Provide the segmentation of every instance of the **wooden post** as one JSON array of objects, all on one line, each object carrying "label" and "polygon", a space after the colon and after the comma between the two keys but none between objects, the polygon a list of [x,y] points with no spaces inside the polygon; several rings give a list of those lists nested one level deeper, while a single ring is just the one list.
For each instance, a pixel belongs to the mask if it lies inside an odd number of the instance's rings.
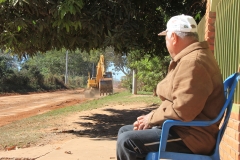
[{"label": "wooden post", "polygon": [[137,94],[137,78],[136,77],[137,71],[135,68],[133,71],[133,75],[132,88],[132,94]]},{"label": "wooden post", "polygon": [[68,82],[68,49],[66,52],[66,59],[65,72],[65,84],[69,83]]}]

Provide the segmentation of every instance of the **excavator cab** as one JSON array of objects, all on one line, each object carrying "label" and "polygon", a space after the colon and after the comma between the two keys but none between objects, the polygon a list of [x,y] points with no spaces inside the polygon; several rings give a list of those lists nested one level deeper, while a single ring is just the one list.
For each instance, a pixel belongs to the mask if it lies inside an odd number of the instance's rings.
[{"label": "excavator cab", "polygon": [[107,72],[103,75],[104,77],[105,78],[112,78],[112,72]]}]

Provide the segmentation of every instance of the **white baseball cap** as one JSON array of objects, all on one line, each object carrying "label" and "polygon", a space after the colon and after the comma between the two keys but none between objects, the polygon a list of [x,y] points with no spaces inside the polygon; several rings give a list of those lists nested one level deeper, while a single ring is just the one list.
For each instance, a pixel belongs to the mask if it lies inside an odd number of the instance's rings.
[{"label": "white baseball cap", "polygon": [[165,36],[167,32],[167,31],[171,31],[173,32],[177,31],[182,32],[197,32],[197,24],[193,17],[186,15],[177,15],[179,16],[175,16],[171,18],[170,19],[167,23],[167,29],[158,34],[158,36]]}]

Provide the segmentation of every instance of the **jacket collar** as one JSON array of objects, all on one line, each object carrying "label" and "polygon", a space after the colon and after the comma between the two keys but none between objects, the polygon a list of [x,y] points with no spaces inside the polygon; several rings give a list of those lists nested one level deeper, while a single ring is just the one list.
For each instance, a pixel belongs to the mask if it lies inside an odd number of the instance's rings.
[{"label": "jacket collar", "polygon": [[194,51],[195,50],[201,49],[205,49],[209,48],[208,43],[209,42],[204,41],[202,42],[197,42],[193,43],[187,47],[185,48],[173,58],[173,61],[176,62],[180,60],[181,58],[190,53]]}]

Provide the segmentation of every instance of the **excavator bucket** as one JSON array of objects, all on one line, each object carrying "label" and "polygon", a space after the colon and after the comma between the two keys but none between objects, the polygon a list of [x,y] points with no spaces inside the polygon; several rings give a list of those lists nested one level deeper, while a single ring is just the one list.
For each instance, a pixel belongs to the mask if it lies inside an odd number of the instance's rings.
[{"label": "excavator bucket", "polygon": [[105,79],[101,79],[99,83],[99,88],[100,96],[106,94],[107,95],[108,94],[112,94],[113,92],[113,88],[112,79],[108,78],[110,79],[106,78],[103,78]]}]

